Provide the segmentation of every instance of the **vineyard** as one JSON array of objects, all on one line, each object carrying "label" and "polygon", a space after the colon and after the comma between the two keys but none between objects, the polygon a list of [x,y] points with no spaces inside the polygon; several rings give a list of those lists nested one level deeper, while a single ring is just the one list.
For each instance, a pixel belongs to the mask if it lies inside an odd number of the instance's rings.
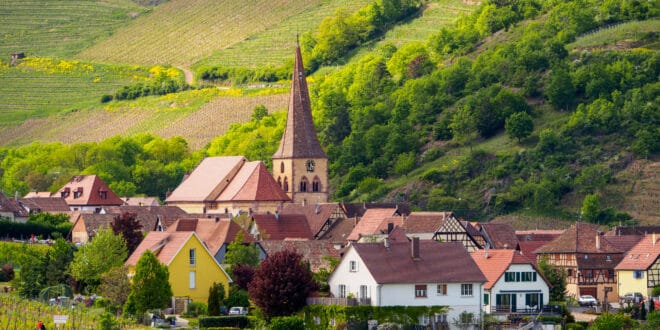
[{"label": "vineyard", "polygon": [[52,1],[32,0],[24,1],[3,1],[0,13],[0,26],[2,26],[2,38],[0,38],[0,52],[3,61],[9,59],[9,54],[23,52],[28,56],[44,56],[67,58],[97,42],[99,38],[105,38],[134,17],[140,16],[146,12],[146,8],[136,5],[133,1],[127,0],[84,1],[66,0]]},{"label": "vineyard", "polygon": [[[660,21],[656,19],[655,20],[639,21],[635,21],[623,23],[603,28],[584,35],[579,38],[574,42],[566,47],[571,50],[587,49],[597,47],[628,47],[631,40],[643,40],[645,35],[649,33],[657,33]],[[656,42],[655,47],[647,47],[654,49],[660,47]],[[634,44],[629,46],[637,47]]]},{"label": "vineyard", "polygon": [[239,42],[225,47],[221,47],[210,56],[199,61],[195,66],[212,66],[216,65],[254,67],[271,64],[277,66],[291,60],[292,50],[295,46],[295,33],[303,33],[315,29],[324,18],[333,14],[337,9],[345,9],[351,12],[371,2],[370,0],[336,0],[319,2],[314,6],[310,6],[297,14],[286,17],[276,24],[271,26],[264,30],[250,35]]},{"label": "vineyard", "polygon": [[[182,66],[188,66],[212,54],[214,50],[221,49],[244,40],[249,36],[268,29],[289,17],[294,16],[325,1],[317,0],[295,1],[279,0],[275,1],[263,0],[239,1],[223,0],[203,0],[197,1],[173,0],[164,3],[155,8],[151,14],[137,19],[124,28],[118,30],[112,37],[81,52],[76,57],[91,61],[140,64],[160,64],[165,63]],[[263,51],[260,57],[265,57]],[[289,38],[293,40],[294,34]]]},{"label": "vineyard", "polygon": [[0,63],[0,120],[1,126],[19,123],[29,118],[41,117],[63,111],[77,111],[100,103],[101,95],[106,94],[112,94],[123,85],[139,80],[143,80],[149,78],[149,73],[146,68],[134,66],[99,65],[75,61],[28,57],[22,60],[15,66],[10,66],[5,63]]}]

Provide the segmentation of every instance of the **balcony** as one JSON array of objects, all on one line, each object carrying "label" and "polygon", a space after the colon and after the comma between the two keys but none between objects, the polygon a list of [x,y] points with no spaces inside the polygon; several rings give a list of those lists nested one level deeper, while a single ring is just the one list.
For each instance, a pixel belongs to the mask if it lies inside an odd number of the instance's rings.
[{"label": "balcony", "polygon": [[539,308],[537,306],[533,306],[525,308],[517,308],[514,312],[511,305],[499,305],[497,306],[491,306],[491,314],[499,314],[522,315],[535,315],[542,314],[546,315],[561,314],[561,307],[557,306],[546,305]]},{"label": "balcony", "polygon": [[310,297],[306,299],[308,305],[329,305],[350,306],[371,305],[371,301],[370,298],[346,298],[324,297]]}]

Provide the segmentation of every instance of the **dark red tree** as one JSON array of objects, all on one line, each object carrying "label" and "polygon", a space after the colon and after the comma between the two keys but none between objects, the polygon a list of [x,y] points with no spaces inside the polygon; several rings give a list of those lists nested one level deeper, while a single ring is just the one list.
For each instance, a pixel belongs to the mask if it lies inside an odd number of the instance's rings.
[{"label": "dark red tree", "polygon": [[263,261],[256,270],[254,277],[249,287],[249,295],[252,300],[261,310],[268,317],[292,315],[306,305],[306,299],[311,291],[315,291],[317,286],[308,267],[302,260],[302,256],[296,252],[288,249],[273,254]]},{"label": "dark red tree", "polygon": [[129,257],[140,243],[144,237],[141,230],[142,226],[137,219],[137,215],[133,213],[125,212],[120,215],[116,216],[111,224],[112,229],[115,235],[122,234],[127,246],[128,252]]},{"label": "dark red tree", "polygon": [[250,283],[254,279],[255,270],[250,265],[242,264],[238,264],[231,268],[232,274],[232,278],[234,282],[240,289],[247,290]]}]

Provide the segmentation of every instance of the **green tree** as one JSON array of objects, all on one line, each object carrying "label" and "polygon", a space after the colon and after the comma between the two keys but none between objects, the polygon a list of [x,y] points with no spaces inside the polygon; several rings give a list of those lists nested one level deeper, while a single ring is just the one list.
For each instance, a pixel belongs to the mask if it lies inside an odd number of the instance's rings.
[{"label": "green tree", "polygon": [[207,302],[208,310],[208,315],[213,316],[221,315],[220,307],[224,306],[225,296],[225,286],[221,283],[213,283],[209,290],[209,296]]},{"label": "green tree", "polygon": [[53,249],[49,250],[46,256],[46,263],[45,278],[46,276],[48,286],[54,286],[60,284],[69,284],[70,275],[68,270],[74,256],[73,247],[69,242],[61,238],[58,238],[53,246]]},{"label": "green tree", "polygon": [[597,221],[600,213],[600,198],[595,194],[590,194],[585,196],[582,206],[581,211],[582,219],[588,221],[593,222]]},{"label": "green tree", "polygon": [[101,296],[109,300],[112,305],[121,308],[127,300],[131,288],[128,276],[128,270],[126,266],[122,265],[111,269],[101,276],[100,283],[98,290]]},{"label": "green tree", "polygon": [[605,313],[599,316],[594,320],[592,325],[589,329],[600,330],[609,330],[630,329],[635,322],[628,316],[623,314]]},{"label": "green tree", "polygon": [[137,263],[126,308],[125,312],[132,315],[139,315],[150,309],[158,309],[165,308],[169,303],[172,296],[172,290],[169,281],[169,272],[166,266],[161,264],[157,258],[151,251],[147,250],[140,258]]},{"label": "green tree", "polygon": [[522,138],[526,138],[532,133],[534,126],[531,116],[525,112],[518,112],[513,114],[506,119],[505,126],[506,131],[507,135],[511,138],[516,138],[520,142]]},{"label": "green tree", "polygon": [[124,239],[120,236],[114,235],[111,229],[104,228],[99,230],[90,242],[82,246],[74,254],[74,258],[70,265],[72,274],[76,280],[81,281],[88,285],[96,286],[100,283],[100,279],[102,275],[111,269],[122,265],[127,257],[127,251]]},{"label": "green tree", "polygon": [[550,74],[548,84],[545,90],[546,95],[550,103],[558,110],[568,110],[573,104],[576,92],[570,75],[567,68],[562,66],[555,66]]},{"label": "green tree", "polygon": [[253,243],[247,244],[244,243],[244,235],[242,231],[239,231],[233,241],[228,245],[227,250],[225,257],[224,264],[230,265],[229,271],[231,271],[231,267],[239,264],[243,264],[248,265],[252,267],[256,267],[259,263],[259,252],[256,247]]},{"label": "green tree", "polygon": [[253,109],[252,118],[252,120],[259,121],[263,118],[268,115],[268,109],[262,104],[261,104],[257,106]]},{"label": "green tree", "polygon": [[476,139],[477,135],[477,126],[476,121],[472,113],[469,108],[465,107],[461,107],[454,115],[451,122],[449,126],[451,130],[454,140],[462,144],[468,144],[472,150],[472,141]]},{"label": "green tree", "polygon": [[655,153],[658,149],[658,136],[654,136],[650,131],[645,129],[637,132],[636,134],[636,138],[632,145],[632,150],[638,157],[646,159],[651,155]]},{"label": "green tree", "polygon": [[20,296],[28,298],[36,298],[41,290],[47,286],[47,280],[45,275],[47,262],[46,256],[44,256],[35,253],[31,258],[27,258],[21,265],[20,276],[15,278],[18,284],[18,292]]},{"label": "green tree", "polygon": [[562,269],[548,262],[547,258],[541,258],[538,262],[538,266],[541,273],[550,283],[551,286],[550,291],[550,301],[556,302],[560,302],[565,300],[566,292],[566,272]]}]

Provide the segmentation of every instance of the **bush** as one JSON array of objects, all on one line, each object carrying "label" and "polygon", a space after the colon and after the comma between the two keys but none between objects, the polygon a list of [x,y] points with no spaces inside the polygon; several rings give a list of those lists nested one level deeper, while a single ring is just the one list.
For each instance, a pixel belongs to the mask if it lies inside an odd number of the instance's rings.
[{"label": "bush", "polygon": [[105,95],[102,95],[101,99],[101,103],[106,103],[112,101],[114,97],[113,96],[108,94],[103,94]]},{"label": "bush", "polygon": [[0,282],[8,282],[13,280],[15,275],[13,265],[9,264],[4,264],[0,269]]},{"label": "bush", "polygon": [[294,316],[287,316],[285,317],[276,317],[271,320],[270,327],[273,330],[305,330],[305,325],[304,320]]},{"label": "bush", "polygon": [[27,239],[32,235],[46,237],[52,236],[52,234],[56,232],[60,234],[64,237],[68,235],[73,225],[72,223],[66,223],[55,226],[42,223],[21,223],[4,220],[0,220],[0,231],[3,237],[20,238]]},{"label": "bush", "polygon": [[207,310],[208,312],[207,306],[206,304],[198,302],[191,302],[188,306],[187,311],[183,313],[184,318],[185,317],[197,317],[201,315],[207,315]]},{"label": "bush", "polygon": [[249,325],[248,318],[245,316],[216,316],[212,317],[203,317],[199,318],[199,328],[220,327],[235,327],[244,328]]}]

